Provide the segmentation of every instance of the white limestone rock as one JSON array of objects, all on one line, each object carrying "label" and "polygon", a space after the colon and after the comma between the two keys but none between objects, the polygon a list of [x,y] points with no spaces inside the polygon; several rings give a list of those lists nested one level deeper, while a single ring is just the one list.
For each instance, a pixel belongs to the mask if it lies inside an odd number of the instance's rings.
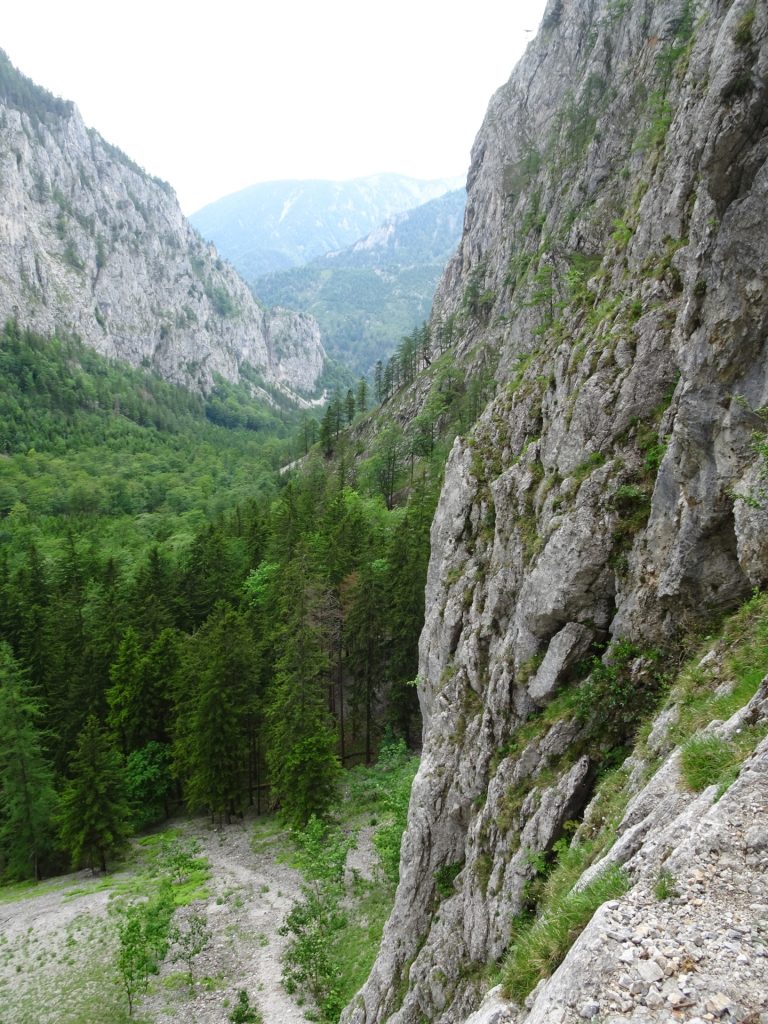
[{"label": "white limestone rock", "polygon": [[46,335],[59,331],[75,334],[103,355],[153,369],[170,381],[208,392],[216,375],[235,382],[246,364],[259,373],[264,382],[297,397],[314,390],[325,360],[318,327],[311,317],[282,310],[266,311],[260,307],[243,281],[191,227],[182,214],[171,187],[151,177],[85,125],[75,106],[39,116],[0,102],[0,315]]}]

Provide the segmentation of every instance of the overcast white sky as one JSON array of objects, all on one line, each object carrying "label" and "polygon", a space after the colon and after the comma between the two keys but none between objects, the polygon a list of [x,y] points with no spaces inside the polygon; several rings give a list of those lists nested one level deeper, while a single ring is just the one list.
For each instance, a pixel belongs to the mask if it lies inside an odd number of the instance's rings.
[{"label": "overcast white sky", "polygon": [[220,197],[257,182],[290,178],[345,179],[387,171],[427,178],[466,174],[471,146],[493,91],[504,82],[539,24],[546,0],[386,0],[372,5],[361,0],[213,0],[203,5],[192,0],[135,0],[130,5],[101,0],[34,0],[4,5],[0,27],[0,45],[19,69],[52,92],[76,102],[86,122],[150,172],[172,183],[187,214]]}]

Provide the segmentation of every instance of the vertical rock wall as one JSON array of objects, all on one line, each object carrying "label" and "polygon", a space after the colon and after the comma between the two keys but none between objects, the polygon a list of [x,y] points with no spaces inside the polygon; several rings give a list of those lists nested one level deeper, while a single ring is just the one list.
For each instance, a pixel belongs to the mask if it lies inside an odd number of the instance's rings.
[{"label": "vertical rock wall", "polygon": [[244,282],[186,222],[170,187],[149,176],[85,125],[76,109],[26,83],[36,102],[0,102],[0,316],[15,316],[22,325],[46,334],[59,330],[74,334],[105,355],[152,368],[170,380],[207,391],[216,374],[235,382],[244,363],[256,369],[269,384],[305,392],[313,391],[325,361],[319,330],[312,317],[280,310],[267,312],[259,307]]},{"label": "vertical rock wall", "polygon": [[[371,977],[342,1018],[348,1024],[463,1021],[484,988],[483,968],[503,954],[537,854],[547,850],[585,806],[613,727],[607,716],[604,743],[569,714],[546,714],[559,693],[605,645],[627,645],[626,669],[640,697],[654,682],[650,649],[670,650],[684,633],[732,608],[768,576],[765,482],[753,439],[767,430],[768,246],[768,9],[750,0],[551,0],[537,38],[505,87],[494,96],[473,150],[464,237],[437,293],[433,327],[453,314],[462,327],[458,359],[487,344],[499,351],[498,392],[469,438],[456,439],[433,527],[425,625],[420,644],[420,696],[424,718],[424,755],[413,791],[397,898]],[[439,900],[435,871],[460,867],[452,897]]]}]

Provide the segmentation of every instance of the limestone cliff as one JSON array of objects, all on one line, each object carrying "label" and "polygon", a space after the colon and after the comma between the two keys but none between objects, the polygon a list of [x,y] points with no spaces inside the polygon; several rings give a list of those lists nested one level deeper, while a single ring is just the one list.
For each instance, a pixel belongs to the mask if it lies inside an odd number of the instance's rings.
[{"label": "limestone cliff", "polygon": [[[524,907],[537,856],[548,855],[569,820],[581,818],[606,759],[614,756],[659,685],[655,665],[674,658],[682,638],[733,608],[768,577],[768,533],[763,460],[754,439],[765,436],[768,399],[768,221],[768,8],[748,0],[550,0],[539,34],[508,82],[494,97],[473,149],[463,240],[439,287],[431,326],[458,333],[457,356],[468,368],[482,350],[498,353],[498,392],[469,437],[455,441],[433,529],[426,618],[420,649],[420,697],[424,720],[424,756],[413,790],[396,903],[369,981],[342,1018],[349,1024],[461,1022],[477,1004],[485,966],[505,954],[514,917]],[[569,687],[600,694],[600,679],[610,674],[625,704],[606,702],[587,714],[549,712]],[[453,896],[440,902],[434,875],[443,870],[455,876]],[[607,669],[584,676],[607,645]],[[498,1005],[482,1019],[505,1019]]]},{"label": "limestone cliff", "polygon": [[242,280],[186,222],[170,186],[151,177],[85,125],[74,105],[54,98],[12,69],[4,54],[0,56],[0,316],[16,316],[21,324],[46,334],[59,329],[76,335],[103,354],[152,368],[171,381],[206,390],[216,374],[235,382],[244,363],[258,370],[266,383],[293,391],[313,391],[325,360],[318,327],[311,317],[282,310],[262,310]]}]

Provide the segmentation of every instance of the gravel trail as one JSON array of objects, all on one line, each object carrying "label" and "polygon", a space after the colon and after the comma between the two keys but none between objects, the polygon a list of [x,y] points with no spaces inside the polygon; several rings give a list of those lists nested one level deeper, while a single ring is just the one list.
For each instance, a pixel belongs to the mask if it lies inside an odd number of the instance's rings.
[{"label": "gravel trail", "polygon": [[[267,1024],[301,1024],[306,1020],[302,1007],[282,988],[280,957],[287,940],[278,931],[300,888],[300,874],[287,863],[288,837],[267,819],[258,821],[254,843],[254,818],[215,830],[205,818],[168,824],[184,837],[196,841],[211,867],[207,898],[176,911],[178,922],[194,911],[205,913],[212,938],[196,960],[194,994],[182,977],[183,964],[165,961],[132,1019],[138,1024],[163,1024],[174,1020],[188,1024],[226,1024],[240,989],[245,989]],[[58,878],[25,893],[0,889],[0,939],[0,1024],[112,1024],[122,1020],[125,997],[119,989],[114,964],[117,940],[107,907],[115,887],[136,877],[131,869],[101,879],[86,871]],[[349,867],[368,875],[372,857],[369,830],[364,830]]]}]

